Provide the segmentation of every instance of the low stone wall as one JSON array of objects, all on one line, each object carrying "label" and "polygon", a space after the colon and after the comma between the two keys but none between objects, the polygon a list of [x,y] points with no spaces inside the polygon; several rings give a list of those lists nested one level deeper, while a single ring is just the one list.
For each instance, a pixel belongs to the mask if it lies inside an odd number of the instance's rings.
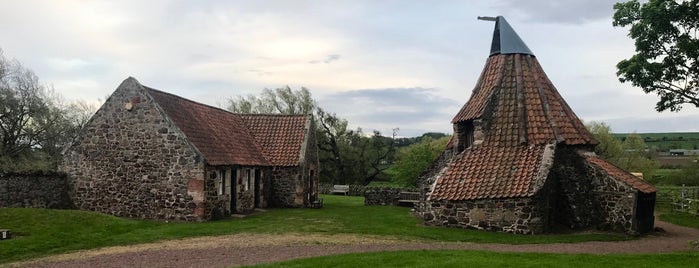
[{"label": "low stone wall", "polygon": [[50,172],[46,173],[42,172],[36,172],[23,174],[17,173],[0,173],[0,207],[48,208],[55,209],[67,209],[74,208],[73,203],[69,196],[69,186],[67,176],[62,173]]},{"label": "low stone wall", "polygon": [[[363,196],[365,191],[367,188],[366,186],[360,185],[351,184],[350,187],[348,195],[353,196]],[[320,184],[319,185],[319,193],[324,194],[332,194],[333,184],[326,183],[322,183]]]},{"label": "low stone wall", "polygon": [[452,227],[514,233],[519,234],[538,234],[544,232],[547,219],[544,214],[545,208],[541,207],[540,203],[530,198],[512,198],[508,199],[475,200],[453,201],[427,201],[426,208],[428,209],[422,214],[426,225]]},{"label": "low stone wall", "polygon": [[396,188],[392,187],[368,187],[364,193],[365,201],[365,205],[388,205],[395,206],[400,205],[400,192],[417,192],[417,189]]}]

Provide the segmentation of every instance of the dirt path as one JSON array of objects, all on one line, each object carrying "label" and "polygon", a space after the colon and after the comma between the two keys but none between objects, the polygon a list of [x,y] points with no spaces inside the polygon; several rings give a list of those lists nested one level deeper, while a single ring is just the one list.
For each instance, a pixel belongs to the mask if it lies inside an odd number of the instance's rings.
[{"label": "dirt path", "polygon": [[114,247],[68,253],[10,265],[14,267],[225,267],[274,262],[299,258],[348,253],[384,251],[431,249],[485,250],[507,252],[587,253],[599,254],[610,253],[650,253],[688,251],[698,251],[689,245],[689,241],[699,239],[699,230],[677,226],[668,223],[657,221],[656,226],[663,228],[666,232],[645,236],[638,240],[611,242],[588,242],[569,244],[536,244],[522,245],[459,243],[429,243],[370,236],[344,235],[287,234],[281,235],[253,234],[240,234],[224,236],[204,237],[167,241],[156,243]]}]

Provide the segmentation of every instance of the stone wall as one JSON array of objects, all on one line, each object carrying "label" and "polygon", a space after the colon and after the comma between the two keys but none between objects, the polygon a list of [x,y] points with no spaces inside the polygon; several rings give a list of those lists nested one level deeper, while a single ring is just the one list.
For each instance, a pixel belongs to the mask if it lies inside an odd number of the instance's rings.
[{"label": "stone wall", "polygon": [[396,206],[401,205],[399,201],[401,192],[417,192],[417,189],[400,188],[390,187],[367,187],[364,193],[365,201],[365,205],[385,205]]},{"label": "stone wall", "polygon": [[[368,187],[363,185],[351,184],[349,186],[349,190],[348,195],[351,196],[363,196],[365,192]],[[329,183],[321,183],[319,186],[319,192],[323,194],[332,194],[332,190],[334,185]]]},{"label": "stone wall", "polygon": [[318,199],[319,189],[320,164],[319,162],[316,129],[313,117],[310,115],[307,120],[305,128],[306,139],[304,141],[302,145],[302,156],[300,160],[300,179],[301,193],[303,200],[303,205],[308,207],[313,202]]},{"label": "stone wall", "polygon": [[559,224],[571,229],[575,229],[595,226],[599,220],[599,197],[593,188],[595,184],[594,177],[589,174],[586,168],[582,157],[577,154],[574,148],[568,148],[564,147],[556,149],[554,163],[547,179],[546,186],[550,188],[551,195],[549,201],[552,208],[551,213],[552,223]]},{"label": "stone wall", "polygon": [[588,227],[595,227],[603,230],[618,231],[630,233],[635,233],[634,218],[635,213],[634,209],[638,191],[622,182],[610,176],[602,170],[586,162],[582,156],[573,148],[563,148],[556,151],[556,162],[548,180],[552,185],[555,195],[555,199],[551,201],[555,208],[552,212],[553,221],[572,229],[576,229]]},{"label": "stone wall", "polygon": [[272,185],[272,204],[276,207],[303,207],[303,197],[299,200],[298,192],[300,191],[300,195],[303,195],[303,188],[300,184],[298,176],[299,176],[299,167],[278,167],[273,169],[269,172]]},{"label": "stone wall", "polygon": [[0,173],[0,207],[48,208],[51,209],[69,209],[74,207],[73,203],[69,196],[69,187],[67,178],[65,174],[52,172],[46,173],[38,172],[24,174],[16,173]]},{"label": "stone wall", "polygon": [[596,195],[597,211],[598,218],[597,227],[604,230],[621,231],[629,233],[635,233],[638,231],[634,223],[635,209],[635,203],[638,197],[638,191],[610,176],[598,168],[588,164],[586,166],[590,175],[593,179],[593,189]]},{"label": "stone wall", "polygon": [[543,233],[546,229],[546,209],[540,200],[529,198],[512,198],[508,199],[477,200],[455,201],[427,201],[425,205],[427,209],[421,214],[426,225],[442,226],[513,233],[520,234],[536,234]]},{"label": "stone wall", "polygon": [[204,167],[197,151],[186,140],[185,136],[163,115],[164,113],[136,80],[130,78],[123,82],[91,119],[83,130],[80,136],[66,153],[61,169],[69,175],[72,188],[71,194],[77,208],[105,213],[121,217],[178,220],[205,220],[212,216],[211,209],[207,209],[205,188],[212,187],[204,182]]}]

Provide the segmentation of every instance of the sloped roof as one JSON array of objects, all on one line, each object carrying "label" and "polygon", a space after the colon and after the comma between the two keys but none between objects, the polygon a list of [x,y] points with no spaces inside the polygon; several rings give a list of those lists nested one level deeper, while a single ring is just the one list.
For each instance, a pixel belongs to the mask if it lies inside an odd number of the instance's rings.
[{"label": "sloped roof", "polygon": [[454,161],[450,163],[449,167],[443,175],[437,179],[434,189],[429,198],[433,200],[461,200],[516,197],[530,196],[539,191],[534,182],[545,179],[549,170],[541,170],[543,160],[545,156],[546,145],[527,145],[510,147],[482,146],[466,150]]},{"label": "sloped roof", "polygon": [[202,153],[206,161],[211,165],[269,165],[270,163],[264,156],[252,136],[246,129],[242,117],[224,110],[199,103],[165,92],[146,87],[155,102],[161,106],[167,115],[186,136],[189,141]]},{"label": "sloped roof", "polygon": [[280,166],[291,166],[298,165],[302,146],[306,130],[306,122],[308,118],[306,115],[290,115],[268,114],[244,114],[240,116],[244,119],[247,128],[255,139],[262,149],[263,154],[273,165]]},{"label": "sloped roof", "polygon": [[529,144],[565,143],[569,145],[592,144],[597,144],[597,142],[558,92],[546,75],[536,58],[532,55],[514,54],[498,54],[489,57],[482,73],[472,93],[470,98],[453,119],[451,123],[456,123],[480,118],[486,121],[484,129],[487,133],[483,144],[496,143],[505,146],[513,146],[524,143]]},{"label": "sloped roof", "polygon": [[461,200],[491,198],[523,197],[535,194],[548,174],[553,157],[553,149],[557,145],[593,145],[597,143],[548,78],[536,58],[523,41],[502,17],[497,17],[490,54],[470,98],[452,120],[453,124],[480,119],[483,133],[483,142],[466,149],[449,164],[444,174],[436,180],[430,199],[439,200]]},{"label": "sloped roof", "polygon": [[603,159],[596,155],[592,154],[587,154],[583,156],[587,162],[601,169],[610,176],[615,178],[635,189],[644,193],[652,193],[658,190],[651,184],[637,177],[626,171]]}]

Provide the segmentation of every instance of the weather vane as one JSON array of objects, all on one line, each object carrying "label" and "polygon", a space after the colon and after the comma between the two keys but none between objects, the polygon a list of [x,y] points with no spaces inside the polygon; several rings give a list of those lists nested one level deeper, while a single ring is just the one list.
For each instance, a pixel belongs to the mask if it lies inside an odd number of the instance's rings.
[{"label": "weather vane", "polygon": [[497,17],[482,16],[478,16],[477,18],[478,20],[491,21],[497,21]]}]

